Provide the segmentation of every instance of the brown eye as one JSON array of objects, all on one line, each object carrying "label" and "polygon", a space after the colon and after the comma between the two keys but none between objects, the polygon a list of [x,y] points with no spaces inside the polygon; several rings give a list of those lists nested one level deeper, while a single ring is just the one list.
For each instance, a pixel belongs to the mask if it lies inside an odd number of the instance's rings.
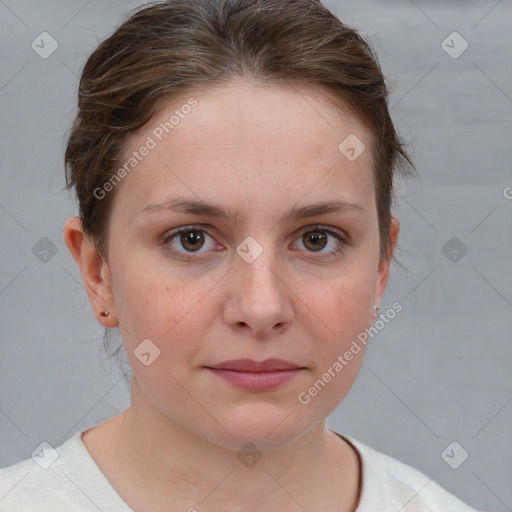
[{"label": "brown eye", "polygon": [[180,241],[183,247],[188,251],[194,251],[200,249],[204,244],[205,240],[203,232],[194,230],[195,231],[188,231],[180,233]]},{"label": "brown eye", "polygon": [[316,251],[322,250],[326,246],[327,242],[327,237],[325,233],[321,231],[309,231],[303,235],[302,239],[306,247],[311,250]]},{"label": "brown eye", "polygon": [[206,255],[207,252],[221,248],[221,247],[205,230],[195,226],[188,226],[174,230],[164,237],[163,242],[174,254],[185,258],[189,255]]},{"label": "brown eye", "polygon": [[318,256],[314,259],[331,258],[343,252],[348,242],[345,236],[341,233],[332,229],[319,226],[315,226],[303,230],[301,235],[295,244],[298,244],[300,250],[310,254],[315,254]]}]

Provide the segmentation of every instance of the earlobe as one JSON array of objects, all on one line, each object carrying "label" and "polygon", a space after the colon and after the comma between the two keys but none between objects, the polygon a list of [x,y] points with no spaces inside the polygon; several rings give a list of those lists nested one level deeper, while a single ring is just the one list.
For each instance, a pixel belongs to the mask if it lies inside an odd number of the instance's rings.
[{"label": "earlobe", "polygon": [[[68,219],[64,225],[63,238],[71,254],[79,267],[90,302],[96,317],[101,324],[107,327],[114,327],[118,325],[115,312],[115,306],[113,300],[110,275],[108,264],[103,257],[96,249],[94,245],[84,231],[82,225],[81,219],[76,216]],[[103,314],[108,311],[107,315]]]}]

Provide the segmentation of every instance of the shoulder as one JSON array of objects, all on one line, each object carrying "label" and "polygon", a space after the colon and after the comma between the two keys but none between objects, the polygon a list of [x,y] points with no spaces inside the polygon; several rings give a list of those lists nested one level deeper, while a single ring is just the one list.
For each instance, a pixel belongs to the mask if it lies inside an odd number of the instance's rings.
[{"label": "shoulder", "polygon": [[81,439],[81,435],[83,431],[79,431],[61,445],[55,448],[45,443],[31,457],[10,466],[0,469],[0,512],[82,512],[97,511],[99,506],[107,506],[109,512],[130,510],[122,504],[91,458]]},{"label": "shoulder", "polygon": [[8,467],[0,468],[0,512],[19,512],[30,510],[35,512],[52,510],[59,511],[69,510],[78,511],[83,509],[76,508],[71,500],[75,493],[69,492],[70,481],[66,478],[66,474],[62,469],[62,465],[56,462],[45,468],[44,458],[47,463],[54,455],[55,450],[47,447],[39,456],[44,466],[39,465],[33,458],[29,458]]},{"label": "shoulder", "polygon": [[362,488],[360,502],[356,512],[363,512],[377,510],[383,512],[400,510],[407,512],[477,512],[436,483],[433,478],[406,464],[376,450],[348,436],[341,436],[355,447],[360,456],[362,465]]}]

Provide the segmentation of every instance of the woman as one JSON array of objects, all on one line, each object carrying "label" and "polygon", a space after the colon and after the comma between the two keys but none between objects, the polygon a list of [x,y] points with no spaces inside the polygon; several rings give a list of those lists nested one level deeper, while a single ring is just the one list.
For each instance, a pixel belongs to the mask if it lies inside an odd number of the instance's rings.
[{"label": "woman", "polygon": [[[1,511],[94,510],[285,511],[468,511],[472,510],[423,474],[355,440],[326,429],[324,421],[346,395],[359,372],[366,346],[364,334],[377,318],[399,232],[399,221],[391,215],[395,174],[413,174],[414,168],[388,114],[386,85],[374,53],[364,40],[315,0],[174,0],[144,7],[125,22],[88,58],[80,82],[78,112],[66,147],[67,187],[75,189],[81,214],[66,221],[63,237],[81,272],[96,317],[106,328],[119,326],[133,373],[131,407],[104,422],[80,431],[57,449],[58,459],[36,466],[30,459],[0,471]],[[53,459],[50,447],[39,454],[43,461]]]}]

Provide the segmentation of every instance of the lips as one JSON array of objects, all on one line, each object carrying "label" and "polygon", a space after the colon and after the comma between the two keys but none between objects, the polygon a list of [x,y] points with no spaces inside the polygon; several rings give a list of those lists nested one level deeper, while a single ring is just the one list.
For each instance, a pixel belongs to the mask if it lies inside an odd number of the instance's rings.
[{"label": "lips", "polygon": [[244,372],[268,372],[286,370],[291,370],[303,368],[299,365],[281,359],[271,358],[260,362],[250,359],[239,359],[227,361],[212,366],[208,366],[208,368],[223,370],[228,370]]},{"label": "lips", "polygon": [[269,391],[280,387],[294,378],[305,368],[293,363],[280,359],[272,358],[261,362],[249,359],[240,359],[227,361],[211,366],[204,367],[212,373],[233,385],[246,391],[257,392]]}]

